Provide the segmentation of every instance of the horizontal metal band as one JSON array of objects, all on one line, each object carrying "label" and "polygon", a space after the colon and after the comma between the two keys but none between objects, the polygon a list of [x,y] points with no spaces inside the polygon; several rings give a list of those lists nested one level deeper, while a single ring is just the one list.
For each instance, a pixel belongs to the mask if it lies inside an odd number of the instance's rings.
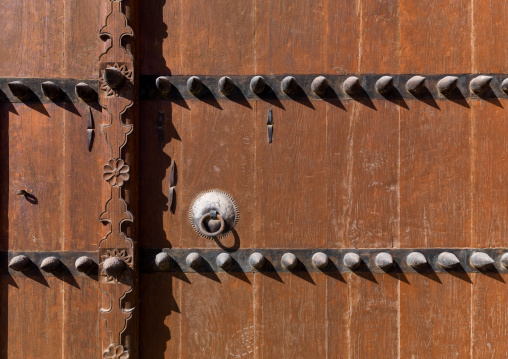
[{"label": "horizontal metal band", "polygon": [[[73,103],[81,101],[76,94],[75,87],[78,83],[83,83],[88,84],[97,94],[98,88],[98,80],[94,79],[80,79],[66,78],[62,79],[58,78],[0,78],[0,103],[53,103]],[[48,81],[53,82],[60,88],[61,92],[59,98],[54,101],[45,96],[41,88],[41,84]],[[7,84],[18,81],[21,82],[28,87],[29,91],[28,97],[22,100],[14,95]]]},{"label": "horizontal metal band", "polygon": [[318,75],[293,75],[297,81],[298,87],[294,94],[289,96],[281,90],[281,82],[288,75],[262,75],[266,82],[266,88],[259,96],[250,90],[250,82],[253,76],[230,76],[235,86],[231,95],[225,96],[218,90],[218,83],[221,76],[199,76],[202,81],[203,87],[202,93],[197,97],[187,90],[187,81],[190,76],[168,76],[171,83],[171,91],[166,95],[161,95],[156,86],[157,75],[140,75],[140,100],[167,100],[171,101],[186,100],[194,100],[211,101],[219,99],[228,99],[240,103],[247,100],[264,100],[268,102],[273,102],[279,100],[295,100],[299,102],[314,100],[324,100],[330,102],[341,100],[347,100],[368,101],[372,99],[384,99],[394,102],[402,102],[398,105],[403,105],[402,99],[437,100],[448,100],[459,102],[467,99],[488,100],[503,99],[508,98],[508,94],[501,89],[501,84],[508,76],[503,74],[492,74],[493,78],[487,90],[480,96],[472,92],[469,87],[470,81],[479,75],[477,74],[462,74],[452,75],[458,78],[456,88],[445,96],[437,91],[437,83],[447,75],[421,75],[426,77],[424,89],[416,97],[406,89],[406,82],[415,75],[411,74],[390,75],[393,79],[393,89],[383,96],[375,90],[376,82],[384,75],[376,74],[367,74],[363,75],[357,75],[363,88],[353,97],[345,93],[343,89],[343,82],[352,75],[326,75],[329,85],[327,92],[323,96],[319,96],[311,90],[311,84]]},{"label": "horizontal metal band", "polygon": [[[295,273],[308,272],[312,273],[321,272],[326,274],[354,272],[359,273],[385,273],[389,274],[406,273],[430,274],[435,273],[508,273],[508,269],[500,262],[501,255],[508,253],[508,248],[422,248],[400,249],[387,248],[383,249],[272,249],[243,249],[229,253],[233,260],[233,265],[225,271],[217,266],[216,260],[218,255],[225,252],[219,249],[149,249],[145,248],[140,250],[139,256],[141,273],[169,272],[174,273],[211,273],[216,272],[249,273],[253,272],[262,273],[290,272]],[[23,275],[30,277],[43,276],[64,277],[68,276],[97,278],[98,272],[98,252],[76,252],[72,251],[54,252],[12,252],[0,251],[0,274]],[[478,252],[487,253],[495,262],[484,270],[479,270],[471,265],[470,260],[472,255]],[[454,269],[444,269],[437,262],[438,256],[444,252],[452,252],[461,262]],[[31,265],[26,271],[20,272],[8,268],[8,264],[12,258],[19,255],[26,255],[31,261]],[[407,264],[407,256],[413,252],[418,252],[424,255],[429,263],[416,270]],[[50,256],[54,256],[61,260],[60,268],[53,273],[44,272],[39,267],[42,261]],[[83,256],[87,256],[95,262],[95,267],[86,274],[79,272],[75,267],[75,260]],[[393,265],[385,271],[376,265],[375,258],[381,251],[390,254],[393,259]],[[343,260],[346,253],[357,253],[361,259],[360,267],[352,270],[345,266]],[[261,253],[265,258],[265,265],[259,270],[253,268],[249,263],[249,255],[256,252]],[[319,270],[312,262],[312,256],[319,252],[326,254],[330,263],[324,268]],[[186,262],[187,255],[196,252],[203,258],[202,265],[196,270],[189,267]],[[281,263],[282,256],[287,253],[291,253],[295,255],[298,261],[297,265],[291,270],[284,268]],[[167,253],[170,258],[170,267],[161,271],[157,266],[155,259],[158,253]]]}]

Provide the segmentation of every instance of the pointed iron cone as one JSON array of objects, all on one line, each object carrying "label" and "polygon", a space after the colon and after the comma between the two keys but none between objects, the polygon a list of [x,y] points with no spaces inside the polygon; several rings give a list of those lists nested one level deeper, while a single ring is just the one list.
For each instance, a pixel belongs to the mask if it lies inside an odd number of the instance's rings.
[{"label": "pointed iron cone", "polygon": [[377,254],[375,258],[375,262],[378,267],[384,270],[389,269],[393,264],[393,258],[390,254],[385,252],[380,252],[382,253]]},{"label": "pointed iron cone", "polygon": [[186,258],[186,262],[187,266],[195,270],[200,267],[203,261],[203,259],[198,253],[194,252],[192,253],[190,253]]},{"label": "pointed iron cone", "polygon": [[218,83],[218,88],[221,93],[226,96],[227,96],[231,95],[233,91],[235,86],[232,79],[227,76],[223,76],[225,77],[221,77]]},{"label": "pointed iron cone", "polygon": [[485,269],[492,265],[495,261],[487,254],[482,252],[476,252],[471,255],[470,260],[470,264],[474,267],[480,270]]},{"label": "pointed iron cone", "polygon": [[502,81],[500,88],[501,86],[501,90],[507,94],[508,94],[508,78],[504,80],[503,79],[503,83]]},{"label": "pointed iron cone", "polygon": [[452,76],[447,76],[442,79],[438,81],[437,86],[438,91],[442,94],[445,95],[451,93],[456,88],[458,80],[458,77]]},{"label": "pointed iron cone", "polygon": [[187,84],[187,88],[189,92],[196,96],[199,96],[202,90],[203,86],[202,82],[200,78],[196,76],[192,76],[188,79]]},{"label": "pointed iron cone", "polygon": [[344,92],[351,96],[352,96],[360,92],[362,88],[360,82],[358,78],[354,76],[351,76],[346,79],[343,84],[343,88]]},{"label": "pointed iron cone", "polygon": [[170,269],[172,260],[168,253],[163,252],[156,254],[155,260],[155,264],[158,270],[161,271],[166,271]]},{"label": "pointed iron cone", "polygon": [[125,77],[120,70],[117,69],[112,67],[111,67],[104,69],[103,78],[103,79],[110,88],[115,89],[121,88],[125,80]]},{"label": "pointed iron cone", "polygon": [[265,79],[261,76],[255,76],[251,79],[250,84],[250,88],[253,93],[258,94],[262,93],[264,90],[266,86],[266,84]]},{"label": "pointed iron cone", "polygon": [[294,77],[290,76],[287,76],[282,80],[281,85],[281,91],[288,95],[294,94],[296,91],[298,87],[297,81]]},{"label": "pointed iron cone", "polygon": [[456,255],[452,253],[448,252],[443,252],[439,254],[438,259],[438,265],[439,265],[443,268],[447,269],[451,269],[458,265],[460,262]]},{"label": "pointed iron cone", "polygon": [[161,76],[156,79],[156,86],[158,90],[161,95],[166,95],[170,93],[171,91],[172,85],[168,76]]},{"label": "pointed iron cone", "polygon": [[42,91],[46,97],[52,100],[56,100],[60,97],[61,93],[59,86],[55,84],[56,83],[50,81],[46,81],[41,84],[41,87]]},{"label": "pointed iron cone", "polygon": [[359,255],[356,253],[354,253],[350,252],[345,255],[343,259],[343,262],[346,267],[350,269],[354,269],[359,267],[361,263],[361,259]]},{"label": "pointed iron cone", "polygon": [[52,272],[56,270],[60,265],[61,263],[59,259],[55,257],[51,256],[52,257],[45,258],[41,263],[40,268],[45,271],[48,272]]},{"label": "pointed iron cone", "polygon": [[313,81],[311,85],[311,89],[316,95],[320,96],[324,95],[327,91],[329,87],[329,84],[327,79],[323,76],[317,76]]},{"label": "pointed iron cone", "polygon": [[75,265],[76,269],[80,272],[85,273],[92,269],[94,263],[92,259],[86,256],[81,256],[83,257],[79,257],[75,262]]},{"label": "pointed iron cone", "polygon": [[312,257],[312,262],[315,267],[319,269],[321,269],[326,268],[329,262],[328,256],[324,253],[320,252],[316,252]]},{"label": "pointed iron cone", "polygon": [[262,269],[264,265],[266,260],[264,256],[261,253],[255,252],[256,253],[252,253],[249,258],[249,263],[251,266],[252,267],[258,270]]},{"label": "pointed iron cone", "polygon": [[377,81],[375,85],[375,88],[378,93],[383,95],[389,93],[393,88],[393,77],[389,76],[384,76],[377,80]]},{"label": "pointed iron cone", "polygon": [[416,75],[412,77],[407,81],[406,86],[407,91],[415,95],[422,93],[425,88],[425,82],[426,78],[421,76]]},{"label": "pointed iron cone", "polygon": [[9,263],[8,267],[13,270],[18,271],[22,271],[28,268],[28,267],[30,263],[30,259],[24,255],[20,255],[13,257]]},{"label": "pointed iron cone", "polygon": [[216,259],[216,263],[217,267],[222,269],[225,270],[229,269],[233,264],[233,259],[229,253],[222,253],[218,255]]},{"label": "pointed iron cone", "polygon": [[23,83],[24,82],[18,81],[8,82],[8,86],[14,96],[15,96],[21,100],[27,99],[30,95],[30,92],[28,86]]},{"label": "pointed iron cone", "polygon": [[281,262],[282,266],[287,269],[289,270],[294,268],[297,265],[298,261],[297,257],[292,253],[285,253],[282,257]]},{"label": "pointed iron cone", "polygon": [[428,263],[425,257],[422,253],[418,252],[412,252],[406,257],[407,264],[413,268],[418,268]]},{"label": "pointed iron cone", "polygon": [[75,87],[75,94],[85,102],[94,100],[96,97],[96,93],[91,86],[85,83],[78,83]]},{"label": "pointed iron cone", "polygon": [[506,268],[508,268],[508,253],[504,253],[506,254],[503,254],[500,260],[501,264]]},{"label": "pointed iron cone", "polygon": [[471,91],[477,94],[481,94],[486,91],[489,87],[493,77],[491,76],[480,75],[471,80],[470,85],[470,87]]}]

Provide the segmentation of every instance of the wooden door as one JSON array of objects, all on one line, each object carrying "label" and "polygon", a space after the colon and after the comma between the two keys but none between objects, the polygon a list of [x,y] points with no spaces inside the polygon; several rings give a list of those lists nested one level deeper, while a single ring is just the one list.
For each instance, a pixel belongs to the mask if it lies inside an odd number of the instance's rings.
[{"label": "wooden door", "polygon": [[56,0],[36,3],[26,0],[6,0],[1,18],[0,93],[0,358],[507,358],[507,278],[508,191],[506,181],[508,70],[505,59],[505,13],[503,0],[359,0],[355,1],[175,0]]}]

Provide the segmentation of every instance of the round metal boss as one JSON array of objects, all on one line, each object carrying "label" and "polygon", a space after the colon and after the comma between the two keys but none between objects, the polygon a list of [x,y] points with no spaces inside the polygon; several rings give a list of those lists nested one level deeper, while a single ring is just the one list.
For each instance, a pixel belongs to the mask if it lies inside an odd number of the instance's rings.
[{"label": "round metal boss", "polygon": [[204,238],[215,238],[220,239],[225,237],[231,233],[231,230],[237,226],[239,219],[239,212],[235,201],[230,195],[220,190],[214,190],[206,191],[199,194],[193,201],[190,207],[189,216],[191,224],[196,232]]}]

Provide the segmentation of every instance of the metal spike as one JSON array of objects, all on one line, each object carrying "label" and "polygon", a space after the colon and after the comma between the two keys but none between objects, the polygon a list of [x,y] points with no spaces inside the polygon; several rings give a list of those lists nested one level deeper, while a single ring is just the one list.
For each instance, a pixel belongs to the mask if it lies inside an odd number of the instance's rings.
[{"label": "metal spike", "polygon": [[375,260],[375,264],[380,268],[384,270],[386,270],[390,268],[393,264],[393,258],[390,254],[385,252],[381,252],[376,255]]},{"label": "metal spike", "polygon": [[394,88],[393,83],[393,77],[389,76],[384,76],[377,80],[377,81],[375,85],[375,88],[378,93],[382,95],[385,94],[389,93]]},{"label": "metal spike", "polygon": [[53,256],[52,256],[45,258],[41,263],[40,268],[45,271],[48,272],[52,272],[56,270],[60,265],[61,263],[59,259]]},{"label": "metal spike", "polygon": [[407,264],[411,267],[416,269],[421,267],[427,264],[427,261],[425,257],[422,253],[418,252],[412,252],[407,256],[406,260]]},{"label": "metal spike", "polygon": [[76,95],[84,101],[87,102],[92,101],[96,99],[96,93],[91,86],[86,83],[78,83],[75,87],[75,91]]},{"label": "metal spike", "polygon": [[224,76],[219,79],[218,84],[218,88],[221,93],[225,96],[227,96],[231,95],[233,91],[235,86],[232,79],[228,76]]},{"label": "metal spike", "polygon": [[287,269],[290,270],[292,269],[297,265],[298,261],[297,257],[292,253],[285,253],[282,257],[281,262],[282,266]]},{"label": "metal spike", "polygon": [[29,267],[30,263],[31,262],[29,258],[24,255],[20,255],[13,257],[10,261],[8,267],[13,270],[17,271],[21,271],[25,270]]},{"label": "metal spike", "polygon": [[250,88],[253,93],[258,94],[262,93],[265,89],[266,85],[265,79],[261,76],[255,76],[251,79],[250,84]]},{"label": "metal spike", "polygon": [[458,265],[460,262],[456,255],[452,253],[448,252],[443,252],[439,254],[437,264],[443,268],[447,269],[451,269]]},{"label": "metal spike", "polygon": [[196,76],[192,76],[188,79],[187,84],[187,88],[189,92],[196,96],[198,96],[201,94],[203,86],[202,82],[200,78]]},{"label": "metal spike", "polygon": [[290,76],[287,76],[282,80],[281,85],[281,91],[288,95],[291,95],[295,93],[298,87],[297,81],[294,77]]},{"label": "metal spike", "polygon": [[122,273],[125,268],[126,264],[121,258],[115,257],[108,257],[102,264],[102,269],[107,276],[116,277]]},{"label": "metal spike", "polygon": [[186,258],[186,262],[187,266],[195,270],[199,268],[202,265],[203,259],[198,253],[194,252],[191,252]]},{"label": "metal spike", "polygon": [[76,269],[80,272],[85,273],[89,272],[94,266],[94,262],[90,257],[86,256],[81,256],[83,257],[79,257],[75,262],[75,265]]},{"label": "metal spike", "polygon": [[267,137],[268,143],[272,143],[273,137],[273,116],[272,109],[269,109],[268,113],[267,124]]},{"label": "metal spike", "polygon": [[361,86],[360,81],[357,77],[353,76],[351,76],[346,79],[343,84],[343,88],[344,92],[351,96],[357,94],[361,91],[362,87]]},{"label": "metal spike", "polygon": [[501,90],[507,94],[508,94],[508,78],[504,80],[503,79],[503,83],[502,81],[500,88],[501,86]]},{"label": "metal spike", "polygon": [[92,150],[92,146],[94,135],[94,127],[93,114],[91,108],[92,107],[88,107],[88,111],[87,128],[87,142],[88,150],[90,151]]},{"label": "metal spike", "polygon": [[229,253],[222,253],[218,255],[216,259],[216,263],[217,267],[222,269],[225,270],[229,269],[233,264],[235,262]]},{"label": "metal spike", "polygon": [[156,254],[155,260],[155,264],[158,270],[161,271],[167,271],[169,270],[171,266],[172,260],[169,254],[164,252],[163,252]]},{"label": "metal spike", "polygon": [[470,90],[476,94],[480,95],[486,91],[489,87],[491,82],[493,78],[494,77],[490,76],[481,75],[476,77],[470,81]]},{"label": "metal spike", "polygon": [[487,254],[482,252],[476,252],[471,255],[470,260],[470,264],[477,269],[481,270],[493,265],[495,261]]},{"label": "metal spike", "polygon": [[156,79],[155,83],[158,90],[160,94],[164,96],[168,95],[171,91],[172,87],[172,85],[170,81],[170,78],[166,76],[161,76]]},{"label": "metal spike", "polygon": [[106,84],[112,89],[118,89],[122,87],[124,83],[125,79],[125,77],[119,69],[113,67],[109,67],[105,69],[104,70],[103,75],[103,79]]},{"label": "metal spike", "polygon": [[407,91],[414,95],[418,95],[418,94],[422,93],[425,88],[425,82],[426,78],[425,77],[416,75],[412,77],[407,81],[406,86]]},{"label": "metal spike", "polygon": [[258,252],[254,252],[256,253],[252,253],[249,258],[249,262],[250,266],[258,270],[260,270],[263,268],[266,261],[265,257],[260,253]]},{"label": "metal spike", "polygon": [[508,268],[508,253],[504,253],[501,258],[500,261],[502,265],[506,268]]},{"label": "metal spike", "polygon": [[312,262],[315,267],[319,269],[321,269],[326,268],[329,262],[329,258],[328,257],[325,253],[320,252],[316,252],[312,257]]},{"label": "metal spike", "polygon": [[175,161],[176,160],[172,159],[170,167],[170,174],[169,178],[170,182],[170,186],[172,187],[176,185],[176,168]]},{"label": "metal spike", "polygon": [[311,85],[311,89],[316,95],[321,96],[325,94],[326,94],[327,90],[328,90],[329,86],[328,80],[323,76],[317,76],[313,81]]},{"label": "metal spike", "polygon": [[457,88],[458,77],[452,76],[447,76],[442,79],[438,81],[437,86],[438,91],[442,94],[445,95],[450,93]]},{"label": "metal spike", "polygon": [[354,269],[359,267],[361,263],[361,259],[359,255],[356,253],[354,253],[350,252],[345,255],[343,259],[343,262],[346,267],[350,269]]},{"label": "metal spike", "polygon": [[41,89],[45,96],[50,99],[54,101],[58,99],[61,95],[61,90],[58,85],[57,86],[54,82],[48,81],[41,83]]},{"label": "metal spike", "polygon": [[175,195],[175,187],[171,187],[169,188],[168,199],[168,207],[169,211],[173,211],[173,206]]},{"label": "metal spike", "polygon": [[13,95],[22,100],[28,99],[30,96],[30,91],[27,85],[20,81],[14,81],[8,83],[8,86],[11,91]]}]

